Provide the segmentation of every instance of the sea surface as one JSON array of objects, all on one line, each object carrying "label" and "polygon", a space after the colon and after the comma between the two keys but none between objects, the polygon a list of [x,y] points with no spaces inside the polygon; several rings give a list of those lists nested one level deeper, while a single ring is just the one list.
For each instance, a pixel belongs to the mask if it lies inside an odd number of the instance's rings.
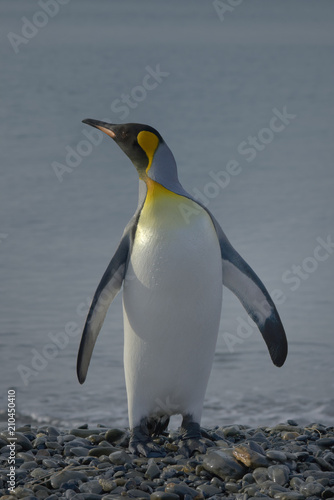
[{"label": "sea surface", "polygon": [[253,426],[270,425],[293,418],[303,425],[311,422],[334,423],[334,165],[334,113],[334,4],[330,1],[257,0],[226,3],[227,11],[216,2],[131,0],[123,2],[76,0],[61,3],[26,0],[1,0],[1,42],[1,145],[0,245],[1,419],[6,422],[7,389],[15,388],[18,424],[28,421],[51,422],[64,427],[83,423],[128,426],[122,355],[123,345],[121,294],[111,306],[95,348],[85,384],[81,386],[76,379],[76,357],[87,308],[98,283],[137,204],[137,173],[127,158],[106,135],[103,139],[80,121],[87,117],[115,122],[145,122],[158,129],[176,156],[182,185],[206,204],[221,224],[231,242],[261,278],[274,297],[289,339],[289,356],[280,370],[272,364],[261,334],[247,322],[247,315],[236,298],[225,288],[219,338],[203,411],[202,425],[209,426],[237,423]]}]

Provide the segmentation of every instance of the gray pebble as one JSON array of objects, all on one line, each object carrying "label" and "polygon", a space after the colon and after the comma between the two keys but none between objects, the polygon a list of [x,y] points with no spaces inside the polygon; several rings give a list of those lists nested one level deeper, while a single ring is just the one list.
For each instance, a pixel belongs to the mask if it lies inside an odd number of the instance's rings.
[{"label": "gray pebble", "polygon": [[17,487],[16,487],[14,491],[14,495],[19,499],[24,498],[30,496],[34,496],[34,494],[33,490],[29,488],[26,488],[19,486]]},{"label": "gray pebble", "polygon": [[154,459],[149,459],[148,464],[147,471],[146,469],[145,477],[151,480],[158,478],[160,475],[160,470],[156,463],[155,463]]},{"label": "gray pebble", "polygon": [[290,471],[288,467],[284,465],[274,465],[269,467],[268,468],[268,475],[271,480],[280,485],[283,486],[289,481],[289,475]]},{"label": "gray pebble", "polygon": [[165,469],[161,474],[161,479],[166,480],[176,477],[177,473],[175,469],[171,468],[169,469]]},{"label": "gray pebble", "polygon": [[326,478],[330,480],[334,481],[334,472],[324,471],[319,471],[309,470],[303,473],[304,477],[306,478],[310,476],[313,476],[315,480],[319,479],[323,479]]},{"label": "gray pebble", "polygon": [[256,469],[255,469],[253,473],[253,476],[257,484],[261,485],[263,483],[268,480],[268,469],[266,468],[261,467]]},{"label": "gray pebble", "polygon": [[234,426],[230,426],[219,428],[218,431],[220,431],[223,433],[224,437],[234,437],[240,434],[240,427],[237,425],[232,425]]},{"label": "gray pebble", "polygon": [[325,490],[324,486],[323,486],[317,482],[308,482],[310,483],[306,483],[300,487],[300,493],[304,495],[305,497],[316,496],[321,496],[322,492]]},{"label": "gray pebble", "polygon": [[289,491],[287,492],[280,494],[282,495],[278,495],[275,497],[280,499],[278,500],[305,500],[305,496],[300,493],[296,491]]},{"label": "gray pebble", "polygon": [[154,491],[150,496],[150,500],[180,500],[180,496],[176,494],[162,491]]},{"label": "gray pebble", "polygon": [[255,484],[250,484],[250,485],[243,487],[242,491],[250,497],[255,496],[257,496],[260,490],[259,486]]},{"label": "gray pebble", "polygon": [[260,444],[263,446],[268,447],[268,444],[269,442],[265,435],[261,432],[259,432],[255,434],[248,439],[249,442],[254,442]]},{"label": "gray pebble", "polygon": [[332,498],[334,498],[334,487],[330,488],[327,488],[323,491],[322,496],[323,499]]},{"label": "gray pebble", "polygon": [[[20,432],[15,432],[16,442],[16,447],[21,445],[22,449],[22,450],[26,451],[32,449],[32,444],[30,441],[25,435]],[[12,437],[9,432],[9,431],[6,430],[1,432],[1,437],[5,440],[7,444],[11,442],[10,439]]]},{"label": "gray pebble", "polygon": [[199,485],[196,489],[200,492],[201,492],[205,499],[221,493],[221,489],[211,485],[205,484],[201,485]]},{"label": "gray pebble", "polygon": [[30,474],[31,477],[35,479],[40,479],[48,476],[50,472],[48,470],[41,468],[35,468]]},{"label": "gray pebble", "polygon": [[150,498],[150,494],[141,490],[136,489],[132,489],[127,491],[127,495],[132,498],[148,499],[149,500]]},{"label": "gray pebble", "polygon": [[59,436],[60,433],[56,427],[52,426],[48,426],[46,429],[46,430],[49,436],[50,435],[55,436]]},{"label": "gray pebble", "polygon": [[43,465],[47,468],[54,468],[58,467],[58,463],[54,460],[50,459],[45,459],[42,461],[42,465]]},{"label": "gray pebble", "polygon": [[123,465],[126,463],[131,463],[131,459],[127,453],[123,450],[121,451],[117,451],[110,454],[109,457],[111,463],[117,465]]},{"label": "gray pebble", "polygon": [[266,453],[267,458],[278,461],[283,462],[285,462],[287,458],[285,453],[281,451],[277,450],[267,450]]},{"label": "gray pebble", "polygon": [[99,478],[99,483],[101,486],[104,492],[109,492],[117,488],[117,485],[116,481],[108,479]]},{"label": "gray pebble", "polygon": [[216,475],[225,481],[228,478],[236,479],[240,479],[246,472],[246,468],[238,462],[232,457],[225,453],[221,451],[210,450],[204,457],[203,463],[203,467],[209,472]]},{"label": "gray pebble", "polygon": [[290,481],[290,486],[295,490],[299,490],[300,488],[304,483],[304,482],[301,478],[297,477],[292,477]]},{"label": "gray pebble", "polygon": [[35,461],[31,461],[27,462],[24,462],[20,467],[21,470],[31,470],[37,468],[38,466]]},{"label": "gray pebble", "polygon": [[229,492],[233,493],[237,493],[241,488],[241,484],[234,482],[227,481],[225,484],[225,489]]},{"label": "gray pebble", "polygon": [[102,447],[98,446],[98,447],[91,448],[88,453],[88,456],[99,457],[103,456],[104,455],[109,456],[111,452],[115,450],[114,448],[106,447]]},{"label": "gray pebble", "polygon": [[47,436],[39,436],[31,443],[33,448],[39,449],[43,449],[46,448]]},{"label": "gray pebble", "polygon": [[20,458],[24,460],[25,461],[30,461],[34,459],[35,457],[31,451],[27,452],[20,452],[16,454],[16,458]]},{"label": "gray pebble", "polygon": [[69,452],[75,456],[86,456],[89,454],[89,450],[87,448],[80,446],[82,447],[71,447],[69,451],[71,451]]},{"label": "gray pebble", "polygon": [[47,440],[45,444],[46,446],[46,448],[53,450],[61,450],[62,448],[62,447],[57,441],[53,441]]},{"label": "gray pebble", "polygon": [[186,494],[187,495],[191,498],[193,498],[197,497],[199,493],[194,489],[188,486],[187,484],[183,483],[179,483],[173,482],[175,483],[168,483],[165,489],[165,491],[169,493],[173,493],[177,495],[181,498],[184,498]]},{"label": "gray pebble", "polygon": [[102,498],[102,496],[97,494],[89,493],[77,493],[79,494],[75,494],[72,498],[74,500],[101,500]]},{"label": "gray pebble", "polygon": [[65,435],[59,435],[57,438],[57,442],[62,445],[64,445],[64,444],[74,440],[77,437],[72,434],[67,434]]},{"label": "gray pebble", "polygon": [[271,483],[273,484],[270,484],[269,488],[266,488],[268,492],[271,497],[275,497],[275,495],[280,493],[284,492],[284,493],[288,491],[288,489],[276,483]]},{"label": "gray pebble", "polygon": [[73,498],[77,493],[73,490],[71,489],[67,489],[65,493],[65,496],[67,500],[69,500]]},{"label": "gray pebble", "polygon": [[83,438],[85,438],[95,434],[100,434],[104,432],[105,431],[101,428],[93,429],[84,429],[76,428],[78,429],[74,429],[70,430],[70,434]]},{"label": "gray pebble", "polygon": [[329,448],[334,446],[334,437],[332,438],[321,438],[316,441],[316,443],[319,447],[324,448]]},{"label": "gray pebble", "polygon": [[82,493],[88,493],[101,494],[103,491],[103,489],[101,485],[98,480],[92,480],[82,484],[79,488]]},{"label": "gray pebble", "polygon": [[107,442],[113,443],[117,441],[123,437],[124,435],[124,431],[114,428],[116,429],[109,429],[105,434],[105,438]]},{"label": "gray pebble", "polygon": [[63,471],[53,474],[50,479],[52,487],[52,488],[57,489],[64,483],[69,481],[78,479],[79,480],[86,481],[88,477],[84,473],[79,471],[63,470]]}]

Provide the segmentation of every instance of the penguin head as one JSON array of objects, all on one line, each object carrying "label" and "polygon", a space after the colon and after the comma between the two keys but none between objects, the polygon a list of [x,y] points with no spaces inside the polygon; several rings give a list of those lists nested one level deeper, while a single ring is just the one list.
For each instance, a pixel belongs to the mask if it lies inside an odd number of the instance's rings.
[{"label": "penguin head", "polygon": [[139,178],[145,181],[152,179],[164,185],[172,183],[178,182],[177,175],[176,164],[172,154],[159,132],[151,126],[147,125],[133,123],[123,124],[110,124],[105,122],[92,119],[86,119],[82,122],[97,128],[111,137],[131,160],[138,172]]}]

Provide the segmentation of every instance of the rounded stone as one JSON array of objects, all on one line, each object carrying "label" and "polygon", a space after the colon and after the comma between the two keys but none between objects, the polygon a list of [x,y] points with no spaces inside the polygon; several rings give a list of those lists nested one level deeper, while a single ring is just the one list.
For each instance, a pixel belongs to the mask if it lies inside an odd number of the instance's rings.
[{"label": "rounded stone", "polygon": [[266,453],[266,457],[270,459],[271,460],[279,461],[285,463],[287,458],[285,453],[281,451],[277,450],[267,450]]},{"label": "rounded stone", "polygon": [[73,435],[78,437],[85,438],[95,434],[100,434],[105,431],[101,428],[93,429],[86,429],[76,428],[78,429],[73,429],[68,432]]},{"label": "rounded stone", "polygon": [[302,494],[296,491],[287,491],[289,492],[281,493],[283,494],[279,496],[279,500],[305,500],[305,496]]},{"label": "rounded stone", "polygon": [[145,477],[151,480],[158,478],[160,475],[160,470],[156,463],[155,463],[154,459],[149,459],[147,469],[145,473]]},{"label": "rounded stone", "polygon": [[286,441],[291,440],[292,440],[296,439],[299,435],[299,433],[298,432],[290,431],[285,431],[281,433],[282,439]]},{"label": "rounded stone", "polygon": [[98,480],[104,492],[110,492],[118,487],[116,481],[108,479],[100,478]]},{"label": "rounded stone", "polygon": [[53,474],[50,479],[52,488],[55,489],[59,489],[62,484],[71,480],[76,480],[87,481],[87,477],[84,473],[79,471],[63,470],[63,471]]},{"label": "rounded stone", "polygon": [[224,452],[219,450],[211,451],[206,455],[204,456],[203,465],[205,470],[219,477],[224,480],[228,478],[237,479],[241,479],[246,472],[246,468],[237,461],[231,456]]},{"label": "rounded stone", "polygon": [[150,494],[141,490],[136,489],[132,489],[127,491],[127,495],[132,498],[137,498],[150,500]]},{"label": "rounded stone", "polygon": [[[21,445],[22,450],[27,451],[33,448],[33,446],[29,439],[22,433],[20,432],[15,432],[16,441],[15,442],[16,447]],[[11,439],[13,436],[9,433],[10,432],[6,430],[1,432],[1,437],[5,440],[7,444],[11,444],[12,443]]]},{"label": "rounded stone", "polygon": [[288,467],[284,465],[274,465],[269,467],[268,468],[268,475],[271,480],[280,485],[283,486],[289,481],[289,475],[290,471]]},{"label": "rounded stone", "polygon": [[239,493],[237,492],[241,489],[241,485],[235,482],[231,482],[229,481],[225,483],[225,488],[228,492],[233,493]]},{"label": "rounded stone", "polygon": [[290,486],[295,490],[299,490],[300,488],[304,483],[304,482],[301,478],[297,477],[292,477],[290,481]]},{"label": "rounded stone", "polygon": [[110,447],[98,447],[100,446],[92,448],[88,452],[88,456],[96,457],[100,457],[104,455],[109,456],[110,454],[114,449]]},{"label": "rounded stone", "polygon": [[253,450],[247,445],[240,445],[235,447],[233,451],[233,455],[238,461],[243,463],[247,467],[254,469],[260,467],[268,467],[269,465],[268,459],[263,455]]},{"label": "rounded stone", "polygon": [[26,462],[28,462],[34,459],[35,458],[32,452],[30,451],[28,452],[20,452],[16,454],[16,458],[18,458],[22,459]]},{"label": "rounded stone", "polygon": [[255,469],[253,473],[253,476],[257,484],[261,485],[263,483],[268,480],[268,469],[266,468],[261,467],[256,469]]},{"label": "rounded stone", "polygon": [[79,457],[83,456],[87,456],[89,454],[89,450],[86,448],[81,446],[79,447],[72,447],[69,449],[70,453],[74,455],[75,456],[79,456]]},{"label": "rounded stone", "polygon": [[114,429],[110,429],[106,432],[105,437],[106,441],[113,443],[117,441],[123,437],[125,432],[119,429],[115,428]]},{"label": "rounded stone", "polygon": [[37,468],[38,466],[35,461],[31,461],[27,462],[24,462],[20,467],[21,470],[31,470]]},{"label": "rounded stone", "polygon": [[306,497],[314,496],[318,496],[320,497],[325,488],[324,486],[317,482],[310,482],[306,483],[300,487],[300,493],[304,495]]},{"label": "rounded stone", "polygon": [[35,479],[40,479],[46,477],[48,477],[49,471],[46,470],[42,468],[35,468],[30,474],[31,477]]},{"label": "rounded stone", "polygon": [[204,498],[203,495],[194,489],[190,487],[184,483],[175,483],[171,482],[166,485],[165,490],[168,493],[172,493],[178,495],[181,499],[185,497],[187,495],[191,498],[197,499]]},{"label": "rounded stone", "polygon": [[26,488],[19,486],[17,487],[16,487],[14,491],[14,495],[19,499],[28,497],[29,496],[34,496],[34,493],[32,489]]},{"label": "rounded stone", "polygon": [[79,490],[83,493],[88,493],[101,494],[103,491],[103,489],[99,481],[97,480],[91,480],[79,486]]},{"label": "rounded stone", "polygon": [[203,498],[208,498],[221,493],[222,491],[221,489],[217,487],[212,485],[205,484],[203,485],[199,485],[196,489],[205,497]]},{"label": "rounded stone", "polygon": [[334,437],[330,438],[329,437],[325,437],[317,440],[316,443],[319,447],[324,448],[324,449],[329,448],[334,446]]},{"label": "rounded stone", "polygon": [[50,459],[45,459],[42,461],[42,465],[43,465],[47,468],[54,468],[58,467],[58,463],[54,460]]},{"label": "rounded stone", "polygon": [[119,451],[117,451],[110,454],[109,457],[111,463],[115,465],[123,465],[127,463],[131,463],[131,459],[127,453],[123,450]]},{"label": "rounded stone", "polygon": [[237,425],[231,425],[233,426],[228,426],[220,428],[219,430],[222,431],[223,435],[226,437],[234,437],[240,434],[240,427]]},{"label": "rounded stone", "polygon": [[334,487],[330,488],[327,488],[323,491],[322,496],[323,499],[334,498]]},{"label": "rounded stone", "polygon": [[150,496],[150,500],[180,500],[180,496],[176,494],[168,492],[160,491],[154,491]]}]

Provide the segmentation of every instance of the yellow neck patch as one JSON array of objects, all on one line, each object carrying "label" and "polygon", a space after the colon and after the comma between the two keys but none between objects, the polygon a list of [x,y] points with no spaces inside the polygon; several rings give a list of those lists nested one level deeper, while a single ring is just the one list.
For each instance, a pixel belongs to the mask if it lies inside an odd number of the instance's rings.
[{"label": "yellow neck patch", "polygon": [[154,133],[146,131],[142,131],[138,134],[137,139],[138,143],[140,146],[145,152],[149,160],[148,167],[147,165],[146,172],[148,172],[151,167],[154,155],[159,143],[159,139],[158,138]]}]

